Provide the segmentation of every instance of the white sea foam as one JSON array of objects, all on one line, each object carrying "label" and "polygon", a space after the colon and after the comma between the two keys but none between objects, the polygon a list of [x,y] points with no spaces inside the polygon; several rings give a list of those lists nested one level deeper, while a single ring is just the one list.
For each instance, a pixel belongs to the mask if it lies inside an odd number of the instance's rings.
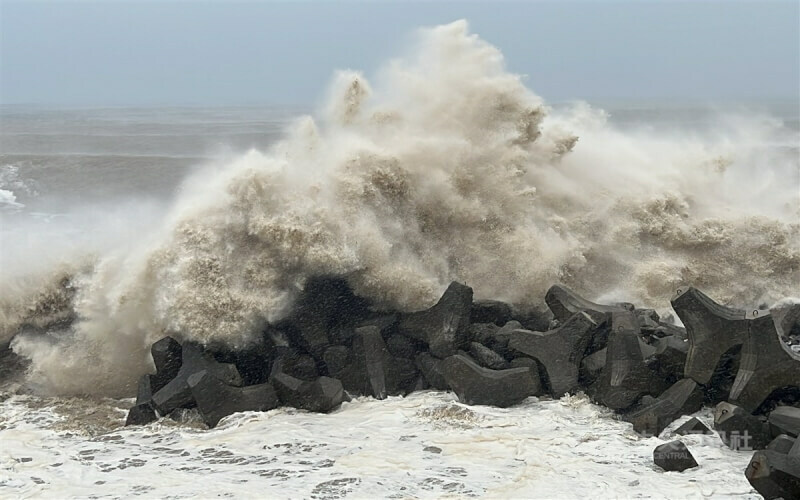
[{"label": "white sea foam", "polygon": [[[721,302],[744,306],[795,296],[800,278],[800,212],[797,158],[766,147],[777,137],[798,139],[778,121],[760,116],[720,117],[720,126],[706,134],[618,129],[609,124],[604,113],[582,103],[555,114],[518,77],[506,71],[501,52],[468,31],[465,21],[419,31],[415,47],[386,65],[371,82],[358,72],[346,71],[335,76],[328,103],[316,118],[299,117],[281,142],[268,151],[251,151],[232,162],[208,168],[187,181],[171,212],[148,236],[100,253],[89,271],[73,275],[69,307],[79,319],[70,330],[54,335],[16,335],[12,349],[31,360],[30,379],[39,389],[61,394],[131,395],[135,378],[149,368],[148,346],[165,334],[239,348],[249,345],[267,321],[281,318],[308,277],[325,273],[345,276],[356,291],[386,306],[407,310],[429,306],[453,279],[474,287],[476,297],[504,299],[525,307],[540,303],[549,285],[561,282],[592,298],[620,299],[663,310],[677,287],[690,281]],[[1,328],[9,338],[20,323],[6,322]],[[6,310],[30,305],[18,299]]]},{"label": "white sea foam", "polygon": [[24,205],[16,201],[16,196],[11,190],[0,189],[0,210],[18,210],[24,207]]},{"label": "white sea foam", "polygon": [[[93,408],[94,415],[81,405],[71,409],[67,404],[36,407],[36,398],[14,396],[0,404],[0,496],[50,498],[144,496],[166,498],[230,496],[236,498],[387,498],[465,498],[475,496],[490,498],[759,498],[742,474],[752,453],[728,450],[717,435],[681,436],[700,465],[681,473],[665,472],[653,464],[653,452],[685,418],[673,423],[660,437],[642,438],[635,434],[629,424],[611,419],[609,410],[594,405],[581,395],[550,401],[531,399],[509,409],[460,405],[451,393],[421,392],[405,398],[394,397],[381,401],[363,397],[326,416],[288,409],[230,415],[211,431],[173,425],[167,420],[141,427],[119,429],[86,435],[86,428],[98,415],[109,420],[105,425],[120,425],[125,414],[110,403]],[[697,414],[708,422],[711,412]]]}]

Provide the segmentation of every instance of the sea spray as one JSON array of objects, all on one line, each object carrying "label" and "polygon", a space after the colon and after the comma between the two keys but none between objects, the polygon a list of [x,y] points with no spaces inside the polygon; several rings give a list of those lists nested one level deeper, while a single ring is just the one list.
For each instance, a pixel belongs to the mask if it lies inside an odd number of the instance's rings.
[{"label": "sea spray", "polygon": [[30,359],[29,381],[43,391],[64,394],[130,395],[137,376],[149,369],[148,345],[167,333],[186,339],[246,349],[267,322],[281,319],[309,276],[343,275],[357,292],[381,306],[410,310],[429,306],[452,279],[470,284],[478,298],[502,298],[525,308],[538,305],[551,284],[559,281],[591,297],[616,298],[663,309],[679,284],[693,282],[725,303],[748,305],[795,295],[800,276],[800,213],[797,157],[771,152],[764,146],[771,138],[788,133],[779,122],[755,119],[704,136],[619,130],[609,125],[604,114],[583,104],[555,114],[513,74],[506,71],[500,51],[468,32],[465,21],[419,31],[415,45],[405,56],[389,62],[372,83],[357,71],[337,74],[320,117],[299,117],[281,141],[268,151],[251,151],[227,164],[209,168],[186,181],[170,215],[143,240],[97,257],[89,271],[75,273],[67,284],[74,292],[66,307],[78,318],[70,327],[49,335],[21,334],[11,342],[15,352]]}]

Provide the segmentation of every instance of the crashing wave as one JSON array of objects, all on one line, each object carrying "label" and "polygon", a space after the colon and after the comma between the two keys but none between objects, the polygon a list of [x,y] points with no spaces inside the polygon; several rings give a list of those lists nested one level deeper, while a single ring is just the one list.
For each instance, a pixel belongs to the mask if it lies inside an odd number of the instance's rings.
[{"label": "crashing wave", "polygon": [[[71,328],[56,336],[18,335],[11,344],[16,353],[31,359],[30,381],[45,391],[60,393],[130,394],[136,377],[149,368],[148,346],[167,332],[180,338],[243,349],[270,323],[283,317],[308,278],[320,275],[344,276],[356,292],[380,305],[409,311],[429,306],[453,279],[472,285],[478,298],[499,298],[523,308],[538,306],[551,283],[560,282],[601,301],[619,298],[662,309],[679,283],[692,282],[728,304],[759,303],[795,294],[800,277],[800,234],[798,192],[787,188],[787,179],[798,180],[797,161],[776,156],[762,146],[782,125],[755,117],[711,138],[618,130],[608,124],[604,113],[581,104],[556,114],[524,85],[521,77],[506,71],[502,54],[458,22],[419,31],[415,46],[405,56],[389,62],[372,83],[359,73],[348,71],[335,76],[328,105],[318,118],[299,117],[281,142],[267,152],[251,151],[231,163],[189,178],[170,215],[148,241],[101,256],[91,271],[73,275],[68,308],[77,317]],[[2,325],[11,335],[17,323]]]}]

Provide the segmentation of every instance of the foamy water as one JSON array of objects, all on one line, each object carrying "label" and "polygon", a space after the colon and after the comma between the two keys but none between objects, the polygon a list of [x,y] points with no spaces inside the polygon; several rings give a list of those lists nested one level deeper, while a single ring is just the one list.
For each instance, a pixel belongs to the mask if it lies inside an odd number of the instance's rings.
[{"label": "foamy water", "polygon": [[[507,409],[460,405],[450,393],[425,392],[380,401],[362,397],[324,416],[290,409],[231,415],[211,431],[163,420],[143,427],[115,428],[123,424],[125,403],[100,402],[98,407],[59,399],[43,406],[40,400],[15,395],[0,403],[0,496],[61,498],[66,496],[98,498],[139,496],[164,498],[215,497],[252,498],[545,498],[759,498],[743,475],[752,453],[729,450],[716,435],[694,435],[682,437],[700,465],[683,473],[663,472],[652,463],[652,453],[686,417],[672,424],[659,438],[640,438],[627,423],[611,419],[610,411],[592,404],[583,395],[540,401],[533,398]],[[709,424],[710,411],[697,414]]]}]

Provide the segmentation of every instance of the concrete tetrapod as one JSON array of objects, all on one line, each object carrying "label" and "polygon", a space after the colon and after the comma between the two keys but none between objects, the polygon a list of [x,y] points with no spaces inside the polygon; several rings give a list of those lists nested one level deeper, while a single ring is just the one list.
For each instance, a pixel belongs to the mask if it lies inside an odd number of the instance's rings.
[{"label": "concrete tetrapod", "polygon": [[713,430],[709,428],[706,424],[697,418],[693,417],[686,422],[677,428],[674,432],[675,434],[680,435],[705,434],[703,435],[713,434]]},{"label": "concrete tetrapod", "polygon": [[503,325],[512,319],[512,309],[510,305],[504,302],[493,300],[480,300],[474,302],[471,307],[471,312],[470,323],[491,323],[499,326]]},{"label": "concrete tetrapod", "polygon": [[151,390],[154,394],[166,385],[177,375],[182,363],[182,348],[181,344],[171,337],[167,336],[154,343],[151,347],[151,353],[156,369],[156,374],[151,377]]},{"label": "concrete tetrapod", "polygon": [[654,451],[654,463],[666,471],[673,471],[682,472],[687,469],[697,467],[698,463],[683,442],[677,440],[657,446]]},{"label": "concrete tetrapod", "polygon": [[607,348],[604,348],[583,358],[580,369],[581,383],[587,386],[591,385],[597,380],[606,364],[607,356]]},{"label": "concrete tetrapod", "polygon": [[442,360],[431,356],[428,352],[424,352],[417,355],[415,359],[416,366],[420,371],[427,382],[432,388],[440,390],[446,390],[450,388],[444,376],[442,369]]},{"label": "concrete tetrapod", "polygon": [[779,334],[783,339],[787,339],[793,332],[798,330],[800,326],[800,304],[783,304],[770,309],[770,314],[774,319],[775,327]]},{"label": "concrete tetrapod", "polygon": [[509,363],[498,353],[478,342],[471,342],[470,345],[469,353],[480,365],[491,369],[500,370],[509,368]]},{"label": "concrete tetrapod", "polygon": [[521,329],[513,331],[508,347],[535,359],[544,367],[550,388],[555,397],[560,397],[578,387],[579,367],[597,324],[586,312],[581,311],[573,315],[559,328],[546,332],[535,332]]},{"label": "concrete tetrapod", "polygon": [[744,343],[747,338],[750,322],[744,310],[729,308],[719,304],[692,286],[680,290],[671,300],[672,307],[686,327],[690,343],[683,376],[691,378],[701,384],[707,384],[711,378],[717,365],[725,352]]},{"label": "concrete tetrapod", "polygon": [[606,362],[598,378],[590,388],[594,399],[608,407],[617,410],[629,408],[645,394],[659,394],[669,386],[670,381],[659,376],[647,363],[647,359],[656,353],[656,347],[647,344],[640,338],[640,328],[634,315],[631,311],[612,312],[611,328],[606,355]]},{"label": "concrete tetrapod", "polygon": [[505,323],[501,328],[494,324],[470,324],[470,332],[473,340],[487,347],[506,359],[513,359],[515,353],[509,347],[509,342],[514,330],[520,329],[524,329],[521,323],[515,320]]},{"label": "concrete tetrapod", "polygon": [[596,321],[598,316],[629,310],[632,309],[626,305],[603,305],[592,302],[584,298],[563,286],[557,285],[552,285],[546,294],[545,301],[557,320],[562,323],[578,312],[587,310]]},{"label": "concrete tetrapod", "polygon": [[162,416],[166,415],[176,408],[194,406],[194,401],[191,390],[188,384],[188,378],[193,374],[205,370],[221,380],[231,385],[238,386],[242,385],[241,377],[233,364],[219,363],[206,353],[197,345],[187,343],[182,346],[181,365],[177,375],[165,386],[153,394],[152,401],[155,408]]},{"label": "concrete tetrapod", "polygon": [[308,280],[305,284],[303,291],[296,301],[293,312],[287,320],[297,334],[293,340],[302,347],[309,354],[317,360],[322,359],[324,352],[331,344],[330,333],[338,327],[347,324],[355,323],[367,314],[368,306],[366,300],[356,296],[345,279],[337,277],[316,277]]},{"label": "concrete tetrapod", "polygon": [[776,451],[783,454],[788,454],[793,447],[796,441],[796,437],[793,437],[786,434],[781,434],[774,439],[767,445],[766,449],[769,450]]},{"label": "concrete tetrapod", "polygon": [[135,403],[136,405],[150,403],[152,402],[152,397],[153,393],[152,388],[152,383],[153,375],[146,374],[141,376],[138,382],[137,391],[137,395]]},{"label": "concrete tetrapod", "polygon": [[683,414],[691,413],[700,409],[703,399],[703,394],[697,383],[690,379],[682,379],[664,392],[650,403],[626,416],[625,420],[633,423],[635,432],[648,436],[658,436],[670,423]]},{"label": "concrete tetrapod", "polygon": [[354,357],[363,370],[364,388],[363,393],[374,397],[379,400],[387,398],[387,365],[391,362],[388,350],[378,327],[374,326],[356,328],[353,340],[353,351]]},{"label": "concrete tetrapod", "polygon": [[741,408],[728,402],[723,402],[716,405],[714,416],[714,427],[724,443],[734,450],[755,450],[764,449],[771,440],[771,435],[768,424],[765,419],[753,415]]},{"label": "concrete tetrapod", "polygon": [[791,448],[784,454],[785,444],[785,439],[775,447],[771,442],[769,449],[755,452],[745,471],[745,476],[753,487],[766,499],[776,499],[793,500],[800,499],[800,439],[796,439]]},{"label": "concrete tetrapod", "polygon": [[236,412],[251,411],[265,411],[279,407],[279,399],[271,384],[267,383],[243,387],[232,386],[216,378],[205,369],[191,375],[187,382],[204,422],[210,427],[214,428],[221,419]]},{"label": "concrete tetrapod", "polygon": [[291,376],[282,371],[281,361],[277,361],[273,367],[270,380],[279,397],[280,401],[289,406],[314,412],[329,412],[339,407],[345,398],[344,390],[340,380],[327,377],[320,377],[314,381],[304,381]]},{"label": "concrete tetrapod", "polygon": [[531,370],[525,367],[502,370],[492,370],[480,366],[461,355],[455,355],[442,360],[442,371],[446,381],[456,394],[461,402],[472,405],[489,405],[501,407],[511,406],[536,393],[538,385],[535,381]]},{"label": "concrete tetrapod", "polygon": [[351,351],[331,348],[326,350],[325,357],[331,375],[340,380],[347,391],[357,394],[370,395],[378,399],[384,399],[389,395],[403,394],[413,387],[418,376],[418,370],[411,359],[392,356],[377,325],[358,327],[353,334]]},{"label": "concrete tetrapod", "polygon": [[776,434],[787,434],[794,437],[800,436],[800,408],[789,406],[781,406],[772,411],[768,416],[768,421]]},{"label": "concrete tetrapod", "polygon": [[425,342],[429,347],[431,354],[440,358],[456,354],[459,349],[467,347],[469,340],[469,331],[473,289],[456,282],[452,282],[438,302],[428,310],[420,311],[401,315],[398,325],[399,332],[404,335]]},{"label": "concrete tetrapod", "polygon": [[126,426],[133,425],[144,425],[152,422],[158,419],[158,418],[151,404],[147,403],[137,404],[130,409],[125,424]]},{"label": "concrete tetrapod", "polygon": [[790,387],[800,388],[800,354],[795,353],[782,341],[771,316],[767,314],[749,321],[750,328],[742,350],[741,362],[730,395],[730,399],[746,410],[752,412],[756,410],[774,390]]}]

